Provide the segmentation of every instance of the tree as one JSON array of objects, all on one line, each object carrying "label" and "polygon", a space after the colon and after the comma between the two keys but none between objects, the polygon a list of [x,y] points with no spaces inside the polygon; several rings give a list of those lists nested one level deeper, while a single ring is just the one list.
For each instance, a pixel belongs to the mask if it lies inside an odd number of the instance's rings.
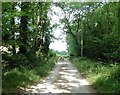
[{"label": "tree", "polygon": [[3,5],[2,12],[2,17],[3,37],[2,35],[3,41],[3,47],[7,49],[6,51],[3,50],[2,52],[4,65],[2,66],[6,67],[13,68],[21,66],[25,66],[30,67],[37,66],[37,64],[39,64],[37,60],[43,61],[46,58],[48,58],[47,60],[49,60],[49,58],[47,54],[49,53],[49,45],[51,42],[52,37],[51,32],[50,22],[47,14],[48,14],[49,9],[50,7],[50,3],[42,2],[5,2],[1,4]]},{"label": "tree", "polygon": [[[65,25],[64,29],[67,31],[65,31],[67,34],[67,39],[68,49],[71,54],[72,51],[72,55],[75,55],[74,53],[79,53],[75,56],[80,56],[80,54],[82,58],[84,56],[88,57],[101,60],[104,61],[119,61],[120,57],[118,56],[119,46],[120,45],[119,42],[120,41],[118,35],[119,35],[117,31],[118,31],[117,25],[118,21],[117,21],[118,19],[117,12],[119,8],[118,3],[97,3],[90,2],[86,3],[77,3],[79,4],[73,3],[67,3],[57,4],[63,11],[65,16],[64,19],[61,20]],[[84,40],[84,44],[83,46],[83,42]],[[84,34],[84,39],[83,37]],[[117,38],[119,39],[116,39]]]},{"label": "tree", "polygon": [[21,44],[19,49],[21,54],[23,54],[23,55],[27,53],[27,49],[28,41],[27,43],[28,37],[28,15],[26,14],[28,11],[29,6],[28,8],[29,3],[25,2],[21,2],[21,12],[22,12],[25,14],[21,16],[20,23],[21,21],[20,28],[20,40]]}]

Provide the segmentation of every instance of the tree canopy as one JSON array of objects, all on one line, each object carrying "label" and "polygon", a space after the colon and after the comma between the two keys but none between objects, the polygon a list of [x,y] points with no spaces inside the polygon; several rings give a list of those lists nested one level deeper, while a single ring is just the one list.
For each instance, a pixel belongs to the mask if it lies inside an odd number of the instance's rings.
[{"label": "tree canopy", "polygon": [[64,28],[64,32],[66,33],[67,37],[68,50],[70,55],[74,55],[77,56],[94,58],[94,59],[106,61],[120,61],[120,43],[119,32],[120,32],[118,29],[119,25],[118,21],[119,17],[118,15],[119,7],[119,3],[115,3],[107,2],[109,3],[95,2],[85,2],[83,3],[56,3],[56,6],[59,6],[63,11],[64,15],[65,15],[63,19],[61,19],[61,23],[65,25]]},{"label": "tree canopy", "polygon": [[2,32],[3,30],[2,37],[3,41],[2,46],[4,49],[6,48],[7,50],[3,50],[2,53],[4,63],[3,66],[9,66],[11,67],[23,65],[27,65],[32,64],[30,65],[35,65],[35,63],[33,63],[33,60],[37,60],[36,58],[43,60],[44,56],[46,57],[50,54],[48,54],[49,50],[49,45],[51,42],[52,36],[51,31],[50,20],[47,15],[50,8],[51,3],[39,2],[5,2],[3,3],[2,4]]}]

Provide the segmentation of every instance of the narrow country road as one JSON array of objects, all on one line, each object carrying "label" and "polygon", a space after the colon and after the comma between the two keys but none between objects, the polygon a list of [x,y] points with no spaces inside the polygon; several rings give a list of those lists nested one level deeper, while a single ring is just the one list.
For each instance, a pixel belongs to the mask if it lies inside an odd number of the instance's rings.
[{"label": "narrow country road", "polygon": [[74,64],[72,64],[68,61],[59,61],[56,65],[53,71],[49,72],[51,73],[39,83],[28,88],[26,90],[27,93],[97,93],[96,90],[95,90],[90,86],[89,82],[86,81],[86,79],[84,79],[73,65]]}]

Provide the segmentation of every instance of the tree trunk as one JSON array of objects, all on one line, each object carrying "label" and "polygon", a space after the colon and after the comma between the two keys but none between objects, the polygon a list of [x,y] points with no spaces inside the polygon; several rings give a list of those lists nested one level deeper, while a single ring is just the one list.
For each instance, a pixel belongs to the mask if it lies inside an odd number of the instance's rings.
[{"label": "tree trunk", "polygon": [[83,58],[83,31],[81,31],[81,58]]},{"label": "tree trunk", "polygon": [[[12,36],[12,40],[15,41],[15,35],[14,32],[15,34],[15,29],[14,28],[16,27],[12,27],[15,25],[15,19],[14,16],[11,20],[11,26],[12,24],[11,28]],[[16,46],[14,45],[12,45],[12,51],[13,55],[16,54]],[[13,3],[12,8],[13,12],[15,9],[15,3]]]},{"label": "tree trunk", "polygon": [[[26,49],[27,45],[28,35],[27,31],[28,29],[27,25],[28,23],[28,16],[27,15],[22,15],[21,18],[20,23],[21,21],[20,30],[20,43],[21,41],[20,49],[19,49],[21,54],[24,54],[25,55],[27,51],[27,47]],[[21,11],[25,13],[26,14],[28,11],[28,3],[26,2],[22,2],[21,5]]]}]

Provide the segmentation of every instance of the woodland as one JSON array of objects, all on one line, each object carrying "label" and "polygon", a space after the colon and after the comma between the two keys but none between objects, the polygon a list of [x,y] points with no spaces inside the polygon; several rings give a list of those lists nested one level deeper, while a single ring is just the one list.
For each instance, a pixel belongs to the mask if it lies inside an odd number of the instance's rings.
[{"label": "woodland", "polygon": [[[80,3],[74,2],[59,2],[61,3],[55,2],[2,2],[2,45],[0,46],[1,50],[0,50],[2,57],[2,93],[20,92],[20,89],[39,81],[43,77],[47,76],[48,72],[52,70],[60,55],[58,57],[58,52],[53,50],[49,48],[50,43],[52,43],[55,38],[53,34],[53,28],[59,27],[64,24],[63,31],[66,35],[67,49],[68,52],[63,52],[61,56],[68,55],[64,57],[67,57],[78,69],[78,70],[82,72],[84,76],[90,80],[93,85],[100,93],[105,92],[120,93],[120,25],[119,27],[120,21],[120,6],[119,2],[84,2]],[[62,12],[63,12],[64,18],[61,19],[59,24],[50,25],[51,18],[47,15],[51,11],[52,13],[51,7],[54,6],[61,8]],[[57,15],[53,11],[53,15]]]}]

